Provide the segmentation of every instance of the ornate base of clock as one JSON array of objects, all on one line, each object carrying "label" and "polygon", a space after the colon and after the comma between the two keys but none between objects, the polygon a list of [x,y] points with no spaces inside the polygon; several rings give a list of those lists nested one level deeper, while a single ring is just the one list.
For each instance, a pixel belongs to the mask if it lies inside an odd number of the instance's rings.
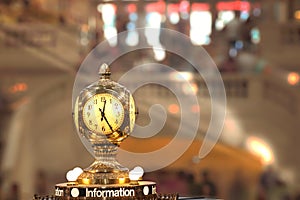
[{"label": "ornate base of clock", "polygon": [[157,200],[158,198],[156,191],[156,183],[148,181],[138,181],[139,185],[125,184],[117,184],[103,185],[99,184],[91,185],[85,185],[76,183],[76,182],[72,183],[72,182],[57,184],[55,187],[55,199],[58,200],[102,200],[100,199],[110,200],[114,199],[115,200]]},{"label": "ornate base of clock", "polygon": [[80,184],[88,185],[89,184],[105,184],[103,185],[112,184],[119,184],[128,183],[130,182],[128,169],[122,166],[117,162],[114,160],[110,160],[110,162],[97,161],[97,159],[92,165],[85,169],[83,173],[77,178],[77,182]]}]

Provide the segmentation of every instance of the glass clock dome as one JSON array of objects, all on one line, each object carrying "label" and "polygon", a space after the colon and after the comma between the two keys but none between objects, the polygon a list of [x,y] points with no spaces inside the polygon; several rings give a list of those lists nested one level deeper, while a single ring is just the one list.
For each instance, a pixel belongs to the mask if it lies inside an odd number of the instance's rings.
[{"label": "glass clock dome", "polygon": [[77,98],[73,109],[74,115],[74,121],[76,128],[80,135],[90,142],[96,159],[94,163],[83,172],[78,178],[77,182],[84,184],[108,184],[125,183],[129,182],[128,173],[128,169],[120,165],[116,160],[116,154],[117,148],[124,139],[129,136],[133,129],[135,121],[135,106],[133,98],[129,90],[118,83],[111,80],[110,77],[111,73],[108,65],[104,63],[99,70],[100,79],[83,89]]}]

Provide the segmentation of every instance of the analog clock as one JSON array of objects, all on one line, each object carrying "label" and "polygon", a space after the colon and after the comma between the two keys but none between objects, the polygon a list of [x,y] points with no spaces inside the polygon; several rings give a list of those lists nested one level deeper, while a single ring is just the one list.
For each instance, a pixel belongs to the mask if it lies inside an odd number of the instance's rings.
[{"label": "analog clock", "polygon": [[86,127],[90,130],[96,133],[105,134],[105,135],[110,134],[118,130],[121,126],[124,120],[124,109],[122,103],[118,99],[118,98],[111,94],[107,93],[99,93],[101,94],[96,94],[88,99],[85,103],[83,107],[82,115],[83,117],[83,121]]}]

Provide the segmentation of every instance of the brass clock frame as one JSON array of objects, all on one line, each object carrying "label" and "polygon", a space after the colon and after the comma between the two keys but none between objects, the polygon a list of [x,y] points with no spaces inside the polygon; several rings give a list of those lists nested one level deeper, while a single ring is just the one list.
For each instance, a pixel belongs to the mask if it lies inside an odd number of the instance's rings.
[{"label": "brass clock frame", "polygon": [[[81,184],[112,184],[129,183],[129,170],[116,161],[116,154],[117,148],[123,140],[129,136],[133,128],[135,120],[135,106],[133,98],[130,92],[123,86],[109,79],[111,74],[108,65],[104,64],[100,67],[99,71],[100,79],[82,90],[76,101],[74,111],[74,120],[77,131],[90,142],[94,151],[94,155],[96,159],[94,163],[84,170],[84,172],[78,177],[77,182]],[[99,131],[94,129],[88,125],[84,115],[85,109],[88,103],[97,95],[110,97],[116,101],[121,112],[120,116],[116,116],[112,117],[114,110],[106,104],[104,109],[104,104],[100,104],[102,108],[96,108],[94,115],[95,119],[91,121],[95,123],[100,120],[99,124],[106,124],[103,128],[110,129],[107,131]],[[117,124],[111,126],[112,120],[119,120]]]}]

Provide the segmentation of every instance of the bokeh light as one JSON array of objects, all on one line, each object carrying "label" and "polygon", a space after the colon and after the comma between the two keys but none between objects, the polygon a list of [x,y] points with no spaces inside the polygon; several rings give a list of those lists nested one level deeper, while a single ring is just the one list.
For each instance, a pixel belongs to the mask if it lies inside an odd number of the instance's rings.
[{"label": "bokeh light", "polygon": [[299,80],[299,78],[300,78],[298,73],[294,72],[292,72],[288,74],[287,80],[290,85],[294,85],[298,84]]},{"label": "bokeh light", "polygon": [[272,150],[268,144],[267,144],[262,140],[256,137],[250,136],[246,141],[246,145],[249,151],[255,155],[261,158],[262,163],[265,165],[269,165],[274,163],[274,156]]}]

